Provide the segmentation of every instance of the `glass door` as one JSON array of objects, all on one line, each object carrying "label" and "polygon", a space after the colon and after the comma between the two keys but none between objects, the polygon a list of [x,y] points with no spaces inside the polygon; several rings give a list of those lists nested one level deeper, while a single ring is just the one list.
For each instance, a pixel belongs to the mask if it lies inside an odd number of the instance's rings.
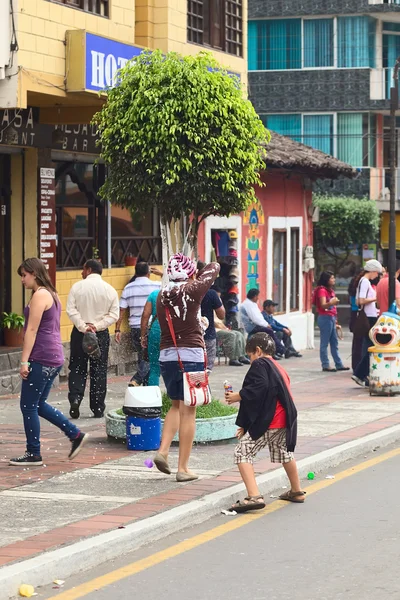
[{"label": "glass door", "polygon": [[[10,184],[11,174],[11,159],[10,155],[0,154],[0,318],[4,311],[9,312],[11,309],[11,287],[10,283],[11,271],[11,259],[10,250],[11,246],[10,242],[11,238],[10,202],[11,188]],[[3,343],[1,330],[0,329],[0,345]]]}]

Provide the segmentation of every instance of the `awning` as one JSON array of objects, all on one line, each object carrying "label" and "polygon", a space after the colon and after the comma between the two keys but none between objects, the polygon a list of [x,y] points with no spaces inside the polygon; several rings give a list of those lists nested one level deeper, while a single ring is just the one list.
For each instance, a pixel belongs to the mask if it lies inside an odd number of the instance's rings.
[{"label": "awning", "polygon": [[[389,249],[389,232],[390,212],[383,212],[382,217],[380,233],[380,241],[382,249]],[[400,213],[396,213],[396,249],[400,249]]]}]

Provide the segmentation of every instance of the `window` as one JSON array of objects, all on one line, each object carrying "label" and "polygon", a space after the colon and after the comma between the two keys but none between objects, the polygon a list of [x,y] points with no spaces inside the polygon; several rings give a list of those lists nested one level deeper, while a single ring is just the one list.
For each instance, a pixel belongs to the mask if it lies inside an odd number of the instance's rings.
[{"label": "window", "polygon": [[278,312],[286,312],[286,282],[287,264],[286,260],[287,246],[287,230],[273,230],[273,283],[272,298],[274,302],[278,304],[277,309]]},{"label": "window", "polygon": [[375,52],[376,20],[368,17],[362,16],[360,17],[340,17],[337,19],[338,25],[338,67],[375,67]]},{"label": "window", "polygon": [[304,115],[303,120],[303,143],[333,156],[333,115]]},{"label": "window", "polygon": [[255,21],[249,21],[249,70],[266,70],[301,69],[301,19],[273,19],[275,20]]},{"label": "window", "polygon": [[301,311],[303,307],[302,297],[303,291],[302,258],[301,250],[302,246],[302,232],[304,217],[269,217],[268,222],[267,265],[267,297],[271,298],[278,304],[277,311],[283,313]]},{"label": "window", "polygon": [[290,311],[299,310],[300,304],[300,296],[299,292],[300,278],[300,228],[291,228],[290,231],[290,299]]},{"label": "window", "polygon": [[51,0],[51,1],[60,3],[75,8],[79,9],[98,15],[105,17],[109,17],[109,0]]},{"label": "window", "polygon": [[242,0],[188,0],[187,34],[188,40],[187,41],[221,50],[240,57],[243,56],[243,31]]},{"label": "window", "polygon": [[334,114],[320,114],[316,115],[304,114],[284,114],[260,115],[266,127],[271,130],[334,156],[354,167],[374,167],[376,162],[376,115],[365,113],[338,113],[336,121]]},{"label": "window", "polygon": [[289,137],[300,142],[302,141],[301,119],[301,115],[297,114],[283,114],[281,115],[269,115],[261,116],[267,128],[278,133]]},{"label": "window", "polygon": [[304,40],[303,44],[304,60],[304,67],[330,67],[334,65],[333,25],[333,19],[308,19],[304,21]]}]

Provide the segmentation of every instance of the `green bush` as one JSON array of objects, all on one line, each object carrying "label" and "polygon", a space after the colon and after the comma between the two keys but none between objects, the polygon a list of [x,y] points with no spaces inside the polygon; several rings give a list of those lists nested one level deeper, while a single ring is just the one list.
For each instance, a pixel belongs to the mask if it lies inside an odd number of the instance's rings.
[{"label": "green bush", "polygon": [[[196,409],[196,418],[200,419],[204,419],[216,417],[221,417],[231,415],[237,413],[237,408],[233,406],[229,406],[224,404],[216,399],[212,399],[212,401],[209,405],[201,406]],[[161,418],[164,419],[167,413],[171,406],[171,401],[167,394],[163,392],[162,403],[162,409]],[[117,410],[117,414],[122,415],[124,414],[122,408]]]}]

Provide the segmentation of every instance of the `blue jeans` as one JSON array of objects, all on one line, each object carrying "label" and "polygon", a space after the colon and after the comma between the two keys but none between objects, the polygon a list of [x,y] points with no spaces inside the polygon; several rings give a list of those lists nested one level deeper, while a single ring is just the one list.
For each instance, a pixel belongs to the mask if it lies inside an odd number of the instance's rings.
[{"label": "blue jeans", "polygon": [[320,357],[322,368],[330,368],[328,353],[328,345],[330,345],[331,352],[336,368],[342,368],[343,364],[338,352],[338,340],[336,328],[336,317],[328,315],[319,315],[317,322],[318,326],[320,329]]},{"label": "blue jeans", "polygon": [[39,417],[42,417],[54,425],[60,428],[67,437],[71,440],[75,439],[80,433],[79,429],[74,425],[59,411],[46,402],[55,378],[59,373],[62,367],[48,367],[44,366],[39,363],[32,362],[30,366],[30,372],[27,379],[22,382],[20,405],[23,418],[25,431],[27,442],[27,451],[36,456],[40,456],[40,422]]}]

